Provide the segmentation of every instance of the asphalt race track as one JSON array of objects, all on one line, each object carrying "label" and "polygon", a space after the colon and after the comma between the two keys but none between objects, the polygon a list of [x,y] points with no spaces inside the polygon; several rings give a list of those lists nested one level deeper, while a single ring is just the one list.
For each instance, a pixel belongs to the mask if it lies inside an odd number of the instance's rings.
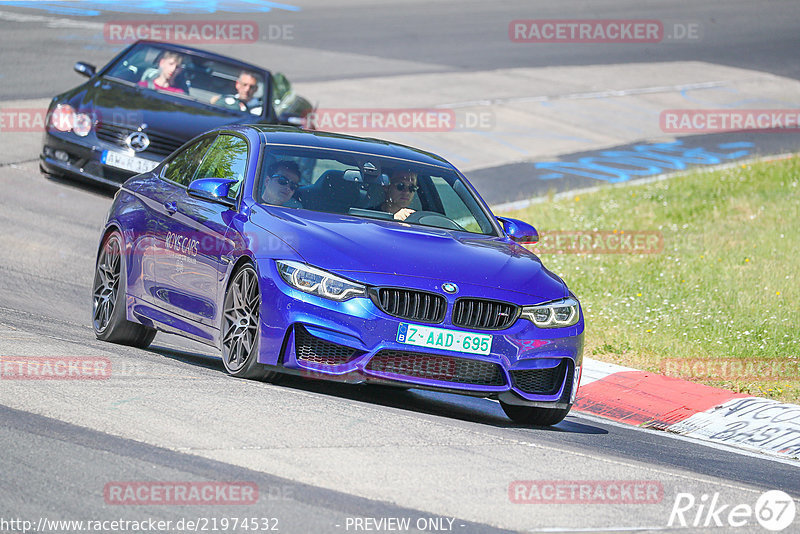
[{"label": "asphalt race track", "polygon": [[[259,518],[259,526],[282,532],[426,531],[431,532],[629,532],[679,530],[679,520],[668,526],[678,494],[691,494],[699,504],[685,514],[689,531],[766,532],[753,516],[744,527],[716,527],[699,503],[753,506],[764,491],[779,489],[800,500],[798,462],[751,454],[574,414],[552,429],[528,428],[510,423],[496,402],[415,390],[401,391],[319,382],[297,377],[275,385],[230,378],[213,349],[160,333],[147,351],[97,342],[89,322],[94,259],[112,193],[89,185],[45,178],[38,171],[39,131],[0,129],[0,357],[83,356],[109,358],[112,370],[109,380],[0,380],[0,532],[79,532],[79,527],[52,527],[49,520],[173,521],[167,532],[184,532],[187,520],[211,526],[223,518]],[[97,2],[83,2],[66,9],[48,1],[34,8],[0,2],[0,110],[41,109],[50,97],[82,81],[70,68],[77,59],[101,65],[122,47],[103,40],[104,22],[152,18],[256,20],[266,35],[258,43],[208,46],[286,73],[299,91],[326,106],[449,106],[453,109],[483,109],[493,121],[493,130],[443,134],[395,132],[386,137],[445,153],[470,176],[493,204],[522,199],[548,190],[601,185],[609,181],[584,174],[540,177],[542,161],[576,161],[608,150],[619,152],[644,144],[672,143],[738,158],[798,151],[798,134],[668,135],[641,121],[702,92],[709,106],[798,107],[800,5],[792,2],[609,2],[603,7],[589,2],[398,2],[351,0],[333,3],[313,0],[263,13],[241,12],[247,2],[197,2],[220,7],[217,13],[183,12],[177,2],[151,2],[173,13],[89,12]],[[703,36],[697,42],[593,45],[579,44],[528,45],[509,42],[508,23],[514,19],[651,19],[699,23]],[[161,504],[121,505],[108,499],[108,485],[131,481],[192,482],[210,481],[257,486],[257,502],[198,506]],[[662,488],[655,502],[631,504],[519,503],[510,492],[516,481],[646,481]],[[512,133],[546,112],[549,123],[531,125],[530,145],[510,143],[503,126],[513,123]],[[268,39],[271,27],[291,28],[292,38]],[[514,77],[531,83],[517,87],[503,85]]]}]

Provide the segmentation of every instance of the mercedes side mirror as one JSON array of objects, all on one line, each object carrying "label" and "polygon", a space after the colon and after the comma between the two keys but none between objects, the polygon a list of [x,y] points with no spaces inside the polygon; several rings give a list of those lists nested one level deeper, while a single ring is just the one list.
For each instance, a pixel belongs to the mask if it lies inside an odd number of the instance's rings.
[{"label": "mercedes side mirror", "polygon": [[94,76],[96,72],[96,67],[90,64],[82,62],[77,62],[74,66],[74,71],[82,75],[90,78]]}]

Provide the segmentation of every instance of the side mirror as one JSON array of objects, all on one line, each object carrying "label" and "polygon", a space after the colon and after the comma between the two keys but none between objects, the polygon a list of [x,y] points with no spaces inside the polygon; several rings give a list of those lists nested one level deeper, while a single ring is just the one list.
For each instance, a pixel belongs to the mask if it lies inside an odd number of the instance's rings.
[{"label": "side mirror", "polygon": [[375,184],[383,186],[390,186],[391,182],[387,174],[384,173],[379,175],[368,175],[366,182],[370,184]]},{"label": "side mirror", "polygon": [[343,172],[342,179],[345,181],[350,182],[354,182],[373,185],[390,185],[389,177],[385,174],[369,173],[363,173],[357,169],[347,169]]},{"label": "side mirror", "polygon": [[361,172],[357,169],[346,169],[343,173],[342,178],[344,181],[353,182],[364,182],[364,178],[362,176]]},{"label": "side mirror", "polygon": [[502,225],[504,232],[515,242],[523,244],[533,244],[539,241],[538,231],[531,225],[523,221],[510,218],[497,217],[498,220]]},{"label": "side mirror", "polygon": [[87,63],[81,62],[77,62],[74,66],[74,71],[82,75],[90,78],[94,76],[96,72],[96,67]]},{"label": "side mirror", "polygon": [[232,185],[238,183],[238,180],[218,178],[206,178],[195,180],[189,184],[187,192],[190,196],[214,202],[225,205],[233,208],[236,204],[235,200],[228,197],[229,192]]},{"label": "side mirror", "polygon": [[275,105],[279,105],[284,98],[291,90],[291,84],[284,74],[280,73],[273,73],[271,77],[272,81],[272,95]]},{"label": "side mirror", "polygon": [[316,129],[315,124],[316,118],[313,113],[315,109],[308,100],[292,91],[288,91],[280,100],[275,102],[274,108],[279,124],[285,124],[302,127],[308,129]]},{"label": "side mirror", "polygon": [[305,126],[306,120],[302,117],[298,116],[288,113],[282,113],[278,118],[278,122],[281,124],[288,124],[288,125],[301,127]]}]

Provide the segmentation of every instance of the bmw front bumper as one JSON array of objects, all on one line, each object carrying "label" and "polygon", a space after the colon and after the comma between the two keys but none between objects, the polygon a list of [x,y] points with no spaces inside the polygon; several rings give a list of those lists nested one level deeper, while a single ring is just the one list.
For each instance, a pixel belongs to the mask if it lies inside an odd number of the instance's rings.
[{"label": "bmw front bumper", "polygon": [[[507,328],[500,330],[483,330],[463,328],[451,324],[454,298],[448,297],[448,310],[443,321],[437,324],[420,323],[385,313],[369,298],[354,298],[341,303],[304,293],[285,284],[271,261],[260,263],[271,271],[261,275],[262,290],[260,364],[279,367],[281,371],[313,378],[354,383],[373,382],[494,398],[510,404],[566,409],[575,401],[582,362],[583,340],[583,317],[572,327],[539,329],[528,320],[519,318]],[[397,340],[402,323],[491,336],[491,349],[487,355],[411,345]],[[415,290],[430,291],[435,290],[435,281],[415,278]],[[462,294],[481,295],[486,289],[462,284]],[[396,285],[397,280],[387,276],[386,285]]]}]

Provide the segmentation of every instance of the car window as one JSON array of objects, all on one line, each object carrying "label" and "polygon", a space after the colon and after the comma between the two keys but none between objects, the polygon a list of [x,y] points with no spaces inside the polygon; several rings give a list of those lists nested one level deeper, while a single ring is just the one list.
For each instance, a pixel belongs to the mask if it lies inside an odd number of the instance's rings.
[{"label": "car window", "polygon": [[236,113],[262,115],[264,108],[264,98],[268,91],[268,82],[262,71],[251,70],[231,62],[212,59],[184,51],[178,52],[152,44],[141,44],[135,47],[109,67],[104,76],[133,83],[143,88],[220,107]]},{"label": "car window", "polygon": [[454,187],[443,178],[438,176],[432,176],[431,181],[436,190],[437,195],[441,204],[444,215],[453,220],[467,230],[479,233],[489,229],[489,227],[482,228],[478,221],[473,214],[473,210],[478,206],[468,206],[473,200],[470,195],[463,195],[468,192],[459,180]]},{"label": "car window", "polygon": [[184,186],[188,186],[192,179],[206,151],[213,141],[214,137],[207,137],[187,147],[172,158],[162,173],[162,177],[166,179]]},{"label": "car window", "polygon": [[194,176],[194,180],[205,178],[219,178],[234,179],[238,182],[230,187],[229,198],[236,199],[246,174],[248,154],[248,147],[246,141],[240,137],[228,134],[220,134],[206,154],[198,170]]},{"label": "car window", "polygon": [[[494,236],[496,231],[479,202],[457,173],[451,169],[414,161],[400,160],[374,155],[304,148],[274,147],[265,152],[261,175],[253,195],[259,203],[367,218],[401,222],[393,216],[401,209],[413,212],[402,222]],[[281,175],[296,174],[299,179],[291,178],[298,186],[291,189]],[[280,173],[272,175],[275,169],[281,169]]]}]

